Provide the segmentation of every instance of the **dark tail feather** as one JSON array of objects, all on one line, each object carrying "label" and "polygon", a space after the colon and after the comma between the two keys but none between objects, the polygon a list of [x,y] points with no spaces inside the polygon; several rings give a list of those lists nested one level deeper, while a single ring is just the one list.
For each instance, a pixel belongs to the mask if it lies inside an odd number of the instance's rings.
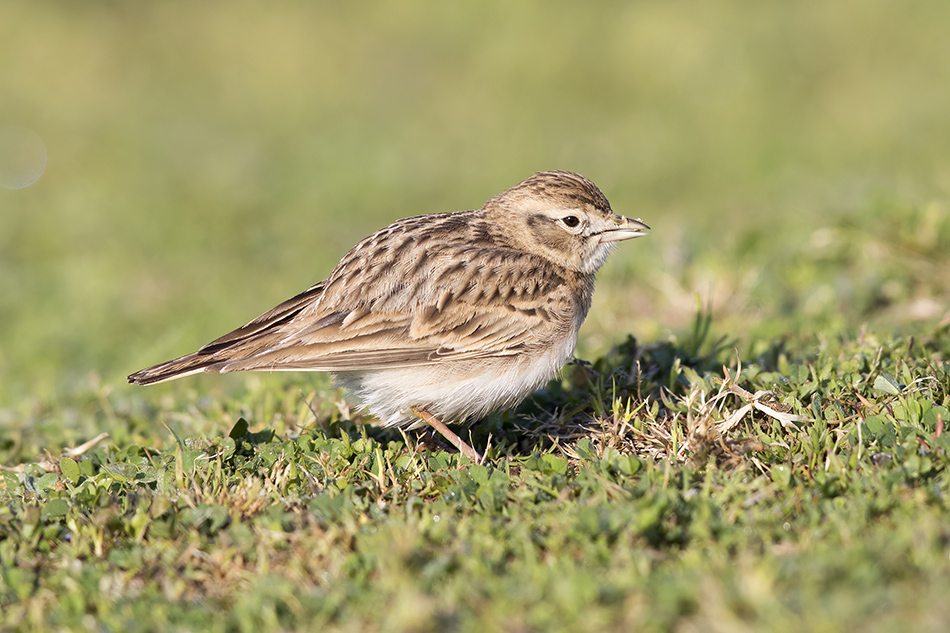
[{"label": "dark tail feather", "polygon": [[220,362],[220,359],[210,355],[196,352],[136,372],[128,376],[129,383],[141,385],[147,385],[174,379],[202,371],[216,371],[212,367]]},{"label": "dark tail feather", "polygon": [[[265,351],[269,334],[297,316],[299,312],[318,299],[324,287],[324,282],[320,282],[241,327],[209,343],[196,352],[136,372],[128,376],[128,383],[146,385],[166,381],[193,374],[201,371],[212,372],[220,372],[225,365],[236,360],[245,360]],[[345,313],[337,313],[325,318],[326,324],[336,323],[343,319]],[[232,371],[246,368],[231,368]]]}]

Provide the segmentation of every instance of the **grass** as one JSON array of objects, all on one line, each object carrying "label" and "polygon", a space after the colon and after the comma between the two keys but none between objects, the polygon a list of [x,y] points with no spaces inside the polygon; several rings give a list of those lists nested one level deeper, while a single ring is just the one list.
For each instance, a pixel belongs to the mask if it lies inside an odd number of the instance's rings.
[{"label": "grass", "polygon": [[[944,588],[950,584],[948,425],[950,421],[950,172],[947,7],[936,2],[898,11],[885,1],[760,7],[736,0],[700,8],[673,3],[485,4],[477,11],[449,5],[367,3],[358,10],[288,3],[263,9],[237,3],[118,5],[8,2],[0,10],[0,124],[24,125],[46,140],[48,171],[29,188],[0,193],[0,630],[427,630],[943,631],[950,619]],[[471,428],[473,444],[489,453],[483,466],[421,444],[415,435],[377,429],[322,374],[200,376],[144,390],[123,384],[128,372],[191,349],[320,279],[350,244],[396,217],[470,207],[539,168],[575,168],[601,185],[618,211],[645,218],[652,236],[621,247],[601,273],[576,364],[514,411],[496,415]]]},{"label": "grass", "polygon": [[[941,590],[950,579],[947,517],[950,379],[945,330],[930,340],[837,339],[809,357],[781,348],[727,372],[711,370],[733,352],[709,345],[699,329],[697,339],[640,348],[632,339],[592,366],[577,365],[510,416],[496,416],[475,429],[475,442],[490,445],[486,465],[418,446],[415,439],[358,425],[328,397],[311,411],[315,395],[253,387],[240,398],[262,430],[252,432],[243,416],[227,432],[174,438],[163,445],[105,442],[82,452],[53,455],[6,472],[0,550],[4,565],[0,595],[8,624],[26,627],[243,630],[315,628],[402,630],[807,629],[938,630],[949,615]],[[163,412],[115,410],[129,427],[143,426],[163,413],[214,422],[226,417],[215,403],[181,399]]]}]

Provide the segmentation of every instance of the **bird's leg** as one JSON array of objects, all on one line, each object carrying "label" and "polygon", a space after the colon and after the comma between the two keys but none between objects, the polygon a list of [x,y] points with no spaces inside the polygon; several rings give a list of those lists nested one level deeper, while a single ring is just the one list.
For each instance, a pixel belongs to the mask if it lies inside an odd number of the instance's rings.
[{"label": "bird's leg", "polygon": [[414,414],[434,429],[463,454],[473,461],[480,464],[484,458],[468,444],[452,431],[442,422],[426,410],[420,407],[413,406],[409,408]]}]

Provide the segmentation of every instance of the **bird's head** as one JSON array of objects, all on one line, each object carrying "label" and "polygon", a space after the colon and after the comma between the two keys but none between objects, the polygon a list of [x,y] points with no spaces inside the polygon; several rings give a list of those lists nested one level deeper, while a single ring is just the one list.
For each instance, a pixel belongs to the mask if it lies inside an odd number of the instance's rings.
[{"label": "bird's head", "polygon": [[580,273],[592,274],[600,268],[616,242],[646,235],[650,228],[638,219],[631,219],[614,213],[608,201],[598,187],[581,175],[565,171],[547,171],[538,173],[490,199],[483,207],[488,217],[505,236],[522,249]]}]

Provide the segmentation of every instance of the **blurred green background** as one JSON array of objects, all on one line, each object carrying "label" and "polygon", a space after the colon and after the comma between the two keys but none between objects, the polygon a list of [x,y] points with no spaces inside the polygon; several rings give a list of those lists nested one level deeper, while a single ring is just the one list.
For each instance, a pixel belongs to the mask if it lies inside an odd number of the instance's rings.
[{"label": "blurred green background", "polygon": [[648,342],[687,328],[699,303],[711,306],[720,329],[740,338],[750,330],[791,332],[805,320],[823,327],[854,327],[877,319],[901,328],[920,320],[938,321],[946,312],[948,289],[946,202],[950,184],[950,3],[870,0],[833,2],[525,2],[439,3],[47,2],[7,0],[0,7],[0,126],[25,126],[44,139],[49,163],[39,182],[20,190],[0,189],[0,417],[96,384],[123,391],[125,374],[195,348],[324,277],[343,253],[360,238],[402,216],[473,207],[539,169],[578,170],[600,185],[618,212],[642,218],[655,229],[651,237],[623,245],[601,273],[596,301],[581,342],[580,355],[598,354],[631,333]]}]

